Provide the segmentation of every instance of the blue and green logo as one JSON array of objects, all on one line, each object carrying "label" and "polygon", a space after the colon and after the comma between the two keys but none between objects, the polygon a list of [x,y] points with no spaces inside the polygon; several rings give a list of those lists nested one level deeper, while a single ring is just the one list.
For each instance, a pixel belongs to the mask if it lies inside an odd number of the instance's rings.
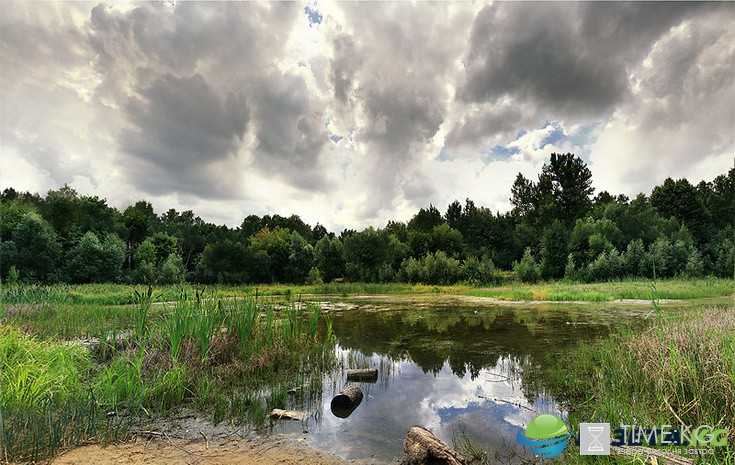
[{"label": "blue and green logo", "polygon": [[561,419],[553,415],[545,414],[536,417],[530,422],[524,433],[522,429],[519,429],[516,438],[519,443],[530,448],[531,452],[543,458],[552,458],[561,454],[567,446],[570,435],[566,425]]}]

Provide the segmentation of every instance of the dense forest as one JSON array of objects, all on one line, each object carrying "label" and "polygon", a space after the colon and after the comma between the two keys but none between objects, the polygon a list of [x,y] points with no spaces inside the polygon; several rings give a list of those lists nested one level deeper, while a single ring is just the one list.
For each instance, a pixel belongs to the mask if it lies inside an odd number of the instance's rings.
[{"label": "dense forest", "polygon": [[443,214],[433,205],[421,209],[407,222],[389,221],[383,229],[343,230],[338,236],[318,224],[311,226],[297,217],[247,215],[237,229],[207,223],[190,211],[179,212],[172,209],[158,216],[149,202],[142,200],[120,212],[98,197],[81,196],[68,185],[41,195],[5,188],[0,199],[0,276],[4,282],[112,282],[173,284],[185,281],[204,283],[320,283],[334,280],[439,284],[465,283],[494,284],[510,276],[528,282],[544,279],[599,281],[630,277],[702,276],[707,275],[732,276],[735,269],[735,170],[694,185],[686,179],[667,179],[648,195],[641,194],[633,199],[604,192],[594,195],[591,173],[584,161],[572,154],[552,154],[535,181],[518,174],[511,188],[512,212],[496,213],[469,200],[451,202]]}]

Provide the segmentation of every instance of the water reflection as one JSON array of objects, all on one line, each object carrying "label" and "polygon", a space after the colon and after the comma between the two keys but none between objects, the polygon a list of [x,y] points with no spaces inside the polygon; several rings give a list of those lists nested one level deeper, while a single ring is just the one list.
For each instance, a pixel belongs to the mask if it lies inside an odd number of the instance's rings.
[{"label": "water reflection", "polygon": [[371,459],[390,464],[403,455],[402,442],[409,427],[417,424],[429,428],[440,438],[450,443],[455,435],[466,434],[486,450],[499,451],[501,461],[513,462],[531,457],[513,440],[517,429],[542,412],[563,415],[554,399],[545,391],[539,375],[551,356],[560,353],[572,344],[607,335],[612,325],[620,325],[623,321],[636,322],[645,310],[604,308],[593,306],[476,307],[436,306],[421,308],[367,305],[363,307],[332,314],[333,328],[338,339],[337,350],[348,368],[376,367],[380,369],[378,383],[356,383],[364,393],[364,400],[346,419],[331,415],[329,403],[347,381],[343,372],[324,380],[321,403],[300,406],[314,413],[304,425],[280,422],[274,425],[276,432],[299,432],[306,428],[306,442],[319,449],[329,451],[348,459]]}]

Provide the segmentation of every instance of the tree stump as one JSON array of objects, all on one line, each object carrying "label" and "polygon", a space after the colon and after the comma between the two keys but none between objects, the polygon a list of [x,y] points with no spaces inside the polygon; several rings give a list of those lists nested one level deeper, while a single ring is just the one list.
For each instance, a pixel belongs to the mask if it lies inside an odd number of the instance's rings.
[{"label": "tree stump", "polygon": [[347,371],[347,381],[377,382],[378,377],[378,369],[352,369]]},{"label": "tree stump", "polygon": [[466,461],[464,457],[439,440],[433,433],[420,426],[413,426],[409,430],[404,441],[404,451],[408,456],[409,464],[414,465],[442,464],[443,465],[466,465]]},{"label": "tree stump", "polygon": [[357,407],[362,402],[363,394],[359,387],[353,384],[348,384],[331,400],[331,410],[334,415],[340,418],[347,418]]}]

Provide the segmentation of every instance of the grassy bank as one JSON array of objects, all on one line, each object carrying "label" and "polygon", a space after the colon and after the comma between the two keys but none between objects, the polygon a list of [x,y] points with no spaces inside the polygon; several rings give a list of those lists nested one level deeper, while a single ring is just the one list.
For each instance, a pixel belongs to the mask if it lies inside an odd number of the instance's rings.
[{"label": "grassy bank", "polygon": [[216,421],[233,416],[255,424],[262,423],[271,408],[288,408],[286,392],[292,386],[309,386],[303,396],[321,396],[321,374],[333,368],[337,362],[332,349],[334,341],[329,321],[324,319],[318,305],[292,303],[284,305],[245,296],[238,298],[217,298],[210,295],[179,293],[176,303],[152,306],[155,297],[162,298],[152,289],[133,293],[133,305],[105,305],[98,303],[73,303],[60,298],[58,289],[40,290],[23,291],[14,302],[5,302],[0,330],[0,461],[35,461],[53,455],[57,450],[83,442],[124,438],[139,421],[185,404],[196,410],[212,415]]},{"label": "grassy bank", "polygon": [[[490,288],[470,289],[462,291],[464,294],[485,297],[491,297],[503,300],[521,300],[538,301],[542,300],[557,301],[611,301],[621,299],[650,300],[651,290],[649,280],[625,280],[600,283],[581,283],[553,282],[533,284],[515,284]],[[690,299],[725,296],[732,296],[735,290],[735,283],[732,279],[714,278],[702,279],[665,279],[657,282],[657,296],[662,299]]]},{"label": "grassy bank", "polygon": [[[636,334],[626,333],[618,335],[589,347],[581,346],[564,357],[555,364],[558,368],[549,373],[548,380],[555,397],[560,399],[569,413],[569,423],[573,425],[587,421],[605,421],[612,425],[633,424],[648,426],[667,424],[672,425],[705,425],[729,429],[729,447],[714,448],[715,456],[707,456],[709,463],[733,464],[735,460],[735,309],[731,306],[715,306],[661,320],[649,330]],[[571,462],[610,462],[611,459],[583,457],[572,449],[565,458]]]},{"label": "grassy bank", "polygon": [[[400,294],[460,294],[495,298],[503,300],[598,301],[609,301],[621,299],[650,299],[650,281],[643,279],[592,283],[582,283],[559,281],[526,284],[510,281],[503,285],[488,287],[465,285],[439,286],[416,284],[388,283],[333,283],[310,285],[271,284],[263,285],[231,286],[201,286],[190,284],[179,286],[157,286],[153,302],[174,302],[184,295],[193,295],[204,292],[210,298],[244,297],[271,297],[283,300],[298,300],[304,296],[319,295],[346,297],[357,295]],[[92,307],[128,306],[134,303],[134,290],[141,287],[117,284],[90,284],[83,285],[27,286],[4,286],[2,292],[4,306],[14,312],[14,305],[33,304],[86,306]],[[709,277],[701,279],[689,279],[673,278],[658,281],[658,296],[662,299],[688,299],[729,296],[735,293],[735,280]]]}]

